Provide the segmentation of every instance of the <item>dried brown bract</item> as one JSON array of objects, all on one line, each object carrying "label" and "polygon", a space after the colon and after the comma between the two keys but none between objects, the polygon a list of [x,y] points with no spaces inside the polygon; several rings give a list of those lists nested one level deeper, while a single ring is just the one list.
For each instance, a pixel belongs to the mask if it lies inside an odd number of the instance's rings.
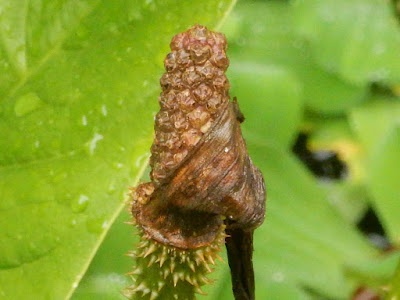
[{"label": "dried brown bract", "polygon": [[137,222],[149,237],[163,244],[183,249],[192,249],[211,244],[217,235],[225,217],[228,229],[233,230],[239,229],[251,232],[264,221],[265,205],[265,189],[262,175],[249,158],[239,125],[244,119],[235,100],[231,103],[229,95],[229,82],[224,74],[230,62],[225,53],[227,45],[225,35],[209,31],[206,27],[197,25],[175,36],[171,43],[171,50],[164,62],[166,71],[160,80],[162,91],[159,100],[161,108],[156,116],[155,125],[155,137],[151,152],[151,182],[142,184],[133,192],[133,205],[132,210]]}]

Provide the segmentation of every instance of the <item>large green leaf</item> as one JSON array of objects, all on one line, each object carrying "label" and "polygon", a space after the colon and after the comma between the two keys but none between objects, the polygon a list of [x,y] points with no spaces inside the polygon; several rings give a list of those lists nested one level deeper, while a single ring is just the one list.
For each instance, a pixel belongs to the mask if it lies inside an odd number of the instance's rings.
[{"label": "large green leaf", "polygon": [[398,183],[400,176],[400,170],[397,166],[400,161],[400,129],[399,125],[400,115],[400,102],[392,99],[379,99],[379,101],[374,102],[369,105],[355,109],[351,114],[351,119],[353,128],[359,139],[365,148],[365,163],[367,187],[371,193],[373,203],[387,233],[392,242],[398,245],[400,244],[400,187]]},{"label": "large green leaf", "polygon": [[320,185],[327,190],[329,201],[337,207],[340,213],[349,221],[354,224],[358,223],[364,215],[367,209],[367,192],[364,184],[365,172],[363,162],[363,149],[352,132],[347,120],[347,118],[322,119],[316,118],[308,118],[306,122],[309,123],[311,128],[307,145],[310,150],[314,152],[328,151],[336,154],[338,159],[345,164],[346,174],[342,180],[329,180],[325,181]]},{"label": "large green leaf", "polygon": [[307,108],[315,112],[329,115],[343,114],[347,109],[356,105],[362,101],[367,93],[366,85],[354,85],[343,80],[329,70],[325,70],[315,63],[310,53],[311,49],[302,36],[298,34],[293,18],[290,1],[273,1],[259,2],[249,1],[240,3],[224,26],[224,30],[227,34],[230,44],[229,51],[231,60],[236,60],[260,64],[266,68],[276,68],[285,69],[297,78],[298,83],[303,90],[302,97]]},{"label": "large green leaf", "polygon": [[158,80],[163,70],[162,61],[168,50],[168,45],[172,36],[197,22],[212,27],[216,26],[233,3],[227,0],[177,3],[173,1],[97,1],[81,0],[47,1],[10,0],[0,2],[0,218],[0,299],[46,299],[65,299],[73,292],[110,226],[124,205],[123,199],[129,185],[137,181],[146,160],[152,137],[152,119],[157,108]]},{"label": "large green leaf", "polygon": [[370,81],[380,81],[392,83],[397,83],[400,79],[400,61],[397,56],[400,51],[400,31],[390,1],[372,0],[327,0],[323,1],[315,0],[297,0],[293,9],[296,16],[296,29],[310,41],[313,55],[318,63],[326,69],[336,72],[349,81],[361,84]]}]

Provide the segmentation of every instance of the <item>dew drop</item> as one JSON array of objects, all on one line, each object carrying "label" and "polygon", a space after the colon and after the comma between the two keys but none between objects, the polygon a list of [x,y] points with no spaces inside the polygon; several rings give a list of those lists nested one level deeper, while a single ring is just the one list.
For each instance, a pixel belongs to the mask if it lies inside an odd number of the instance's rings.
[{"label": "dew drop", "polygon": [[34,144],[35,148],[39,148],[40,146],[40,141],[38,140],[36,140]]},{"label": "dew drop", "polygon": [[15,103],[14,110],[17,117],[21,117],[39,108],[43,104],[41,100],[36,93],[31,92],[18,97]]},{"label": "dew drop", "polygon": [[82,124],[83,126],[87,126],[87,119],[86,115],[83,115],[82,118]]},{"label": "dew drop", "polygon": [[96,233],[94,234],[100,233],[104,230],[103,225],[105,221],[104,218],[99,217],[95,218],[89,218],[86,223],[87,229],[90,233]]},{"label": "dew drop", "polygon": [[106,105],[102,105],[101,110],[101,111],[103,115],[103,116],[107,116],[108,113]]},{"label": "dew drop", "polygon": [[104,221],[102,224],[102,228],[104,229],[108,227],[108,221]]},{"label": "dew drop", "polygon": [[86,195],[81,194],[76,198],[74,198],[71,202],[71,208],[74,212],[79,213],[85,211],[89,203],[90,198]]},{"label": "dew drop", "polygon": [[124,164],[119,162],[117,162],[113,164],[114,168],[117,169],[122,169],[124,166]]},{"label": "dew drop", "polygon": [[97,146],[97,143],[105,137],[101,134],[95,133],[91,140],[88,141],[87,144],[86,143],[90,155],[93,155],[95,150]]}]

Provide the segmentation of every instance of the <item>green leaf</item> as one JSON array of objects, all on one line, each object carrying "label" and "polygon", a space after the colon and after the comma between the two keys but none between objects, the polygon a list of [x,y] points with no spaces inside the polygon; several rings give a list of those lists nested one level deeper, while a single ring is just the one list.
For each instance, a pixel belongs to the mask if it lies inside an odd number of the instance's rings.
[{"label": "green leaf", "polygon": [[346,266],[347,272],[351,277],[357,278],[366,286],[382,289],[386,289],[385,285],[391,280],[395,273],[397,265],[400,261],[400,252],[397,250],[386,253],[384,253],[368,262],[363,265],[353,266],[352,265]]},{"label": "green leaf", "polygon": [[297,30],[310,41],[313,56],[320,65],[327,70],[333,71],[351,82],[362,84],[371,81],[379,81],[389,83],[397,83],[400,79],[400,61],[397,56],[400,51],[400,30],[390,2],[378,0],[328,0],[324,1],[312,0],[297,0],[294,9],[295,22]]},{"label": "green leaf", "polygon": [[389,294],[386,299],[389,300],[395,300],[399,299],[400,295],[400,262],[397,268],[397,270],[394,276],[391,281]]},{"label": "green leaf", "polygon": [[0,8],[0,189],[1,199],[0,208],[0,299],[25,299],[27,294],[31,299],[67,299],[75,289],[109,228],[125,205],[123,201],[128,186],[136,183],[145,164],[152,138],[153,115],[157,108],[158,80],[163,70],[162,61],[168,51],[168,45],[172,36],[197,22],[214,28],[231,7],[232,1],[183,2],[178,5],[172,1],[91,1],[87,0],[37,1],[1,1]]},{"label": "green leaf", "polygon": [[242,61],[247,63],[260,64],[265,68],[273,69],[277,67],[291,73],[297,80],[303,92],[302,98],[307,108],[315,112],[330,115],[343,114],[348,108],[353,107],[364,100],[367,90],[367,85],[354,85],[345,81],[329,70],[324,69],[315,63],[310,53],[311,49],[303,37],[298,34],[293,19],[290,1],[276,1],[258,2],[251,1],[239,3],[232,15],[224,25],[223,30],[226,34],[230,43],[229,50],[231,60]]},{"label": "green leaf", "polygon": [[297,79],[289,72],[285,69],[277,67],[259,64],[244,62],[235,62],[234,59],[228,74],[232,87],[230,94],[233,96],[237,96],[241,110],[245,116],[246,120],[244,128],[248,134],[256,134],[260,128],[264,128],[263,138],[272,143],[289,147],[294,141],[302,116],[303,108],[303,104],[301,100],[301,89]]},{"label": "green leaf", "polygon": [[130,221],[131,217],[127,210],[123,210],[112,226],[96,254],[87,272],[72,297],[73,300],[96,299],[103,300],[119,299],[123,300],[126,299],[121,293],[122,289],[132,283],[130,277],[124,274],[131,271],[133,262],[132,258],[124,255],[133,249],[138,241],[135,228],[131,225],[124,223]]},{"label": "green leaf", "polygon": [[[249,141],[252,159],[261,169],[264,175],[268,191],[266,223],[256,231],[255,254],[255,267],[258,272],[257,280],[281,282],[287,282],[296,287],[304,287],[328,298],[347,299],[355,287],[355,282],[346,277],[344,267],[347,263],[351,262],[357,265],[363,264],[374,255],[375,251],[371,248],[361,235],[341,217],[335,208],[329,203],[325,192],[297,160],[284,151]],[[280,299],[278,295],[270,295],[268,299]]]},{"label": "green leaf", "polygon": [[391,99],[382,100],[374,102],[369,105],[357,109],[352,112],[351,117],[353,128],[365,148],[366,154],[365,162],[367,187],[372,197],[373,204],[382,222],[386,232],[393,243],[399,245],[400,243],[400,224],[399,220],[400,212],[400,187],[398,183],[400,176],[400,169],[393,166],[400,161],[400,129],[399,125],[400,115],[400,102],[395,102]]},{"label": "green leaf", "polygon": [[346,118],[338,118],[330,119],[313,117],[306,119],[306,121],[311,129],[309,133],[309,138],[307,142],[307,146],[311,151],[316,152],[326,151],[335,153],[340,161],[345,164],[346,172],[346,176],[341,180],[329,180],[322,182],[321,186],[326,190],[329,200],[350,223],[356,224],[364,215],[368,207],[367,198],[368,194],[364,185],[365,173],[365,169],[363,163],[363,149],[351,129]]}]

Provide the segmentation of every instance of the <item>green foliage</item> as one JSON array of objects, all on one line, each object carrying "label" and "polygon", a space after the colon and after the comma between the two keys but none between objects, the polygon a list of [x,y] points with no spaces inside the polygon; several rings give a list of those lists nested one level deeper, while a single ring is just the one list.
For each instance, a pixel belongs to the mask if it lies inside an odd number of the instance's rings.
[{"label": "green foliage", "polygon": [[[143,172],[152,138],[153,115],[157,109],[158,81],[171,36],[198,22],[214,29],[230,8],[231,1],[176,2],[172,1],[45,1],[41,4],[19,0],[0,3],[0,229],[0,299],[23,299],[27,294],[33,299],[65,299],[74,292],[71,299],[125,299],[119,293],[131,280],[123,274],[131,270],[131,259],[122,255],[134,247],[133,227],[122,223],[130,219],[128,213],[121,210],[128,185],[134,185]],[[399,66],[400,41],[399,26],[387,0],[315,0],[287,1],[240,1],[219,30],[227,34],[231,67],[227,73],[232,85],[231,95],[237,97],[246,118],[243,130],[252,158],[264,174],[268,191],[266,223],[256,231],[254,260],[257,299],[348,299],[357,287],[365,284],[383,295],[385,286],[391,298],[400,297],[400,268],[393,278],[399,259],[399,252],[388,255],[373,246],[355,226],[370,205],[376,212],[392,245],[400,247],[400,135]],[[334,150],[348,166],[349,176],[339,181],[322,181],[312,175],[290,150],[299,131],[309,134],[309,148],[314,151]],[[209,294],[202,299],[232,299],[228,264],[219,264],[213,276],[217,282],[204,290]]]},{"label": "green foliage", "polygon": [[[136,183],[145,165],[152,139],[153,115],[157,109],[158,82],[171,36],[198,22],[214,28],[230,8],[231,1],[203,1],[198,3],[182,2],[179,6],[173,1],[102,1],[84,0],[44,1],[8,0],[0,3],[0,266],[0,299],[47,299],[66,299],[73,293],[111,225],[125,205],[124,200],[128,186]],[[118,261],[125,251],[116,248],[111,262]],[[120,282],[107,299],[118,296],[121,287]],[[112,280],[106,280],[108,288],[116,284]],[[127,262],[124,271],[128,270],[131,262]],[[124,230],[133,232],[127,225]]]},{"label": "green foliage", "polygon": [[343,79],[360,84],[372,81],[379,81],[389,83],[398,83],[400,79],[400,62],[398,55],[400,48],[400,30],[390,3],[378,0],[327,0],[323,1],[313,0],[295,0],[294,5],[294,25],[301,35],[306,36],[311,45],[312,56],[318,64],[324,68],[340,75]]},{"label": "green foliage", "polygon": [[400,296],[400,263],[395,274],[391,282],[389,294],[387,297],[388,300],[395,300],[399,298]]}]

